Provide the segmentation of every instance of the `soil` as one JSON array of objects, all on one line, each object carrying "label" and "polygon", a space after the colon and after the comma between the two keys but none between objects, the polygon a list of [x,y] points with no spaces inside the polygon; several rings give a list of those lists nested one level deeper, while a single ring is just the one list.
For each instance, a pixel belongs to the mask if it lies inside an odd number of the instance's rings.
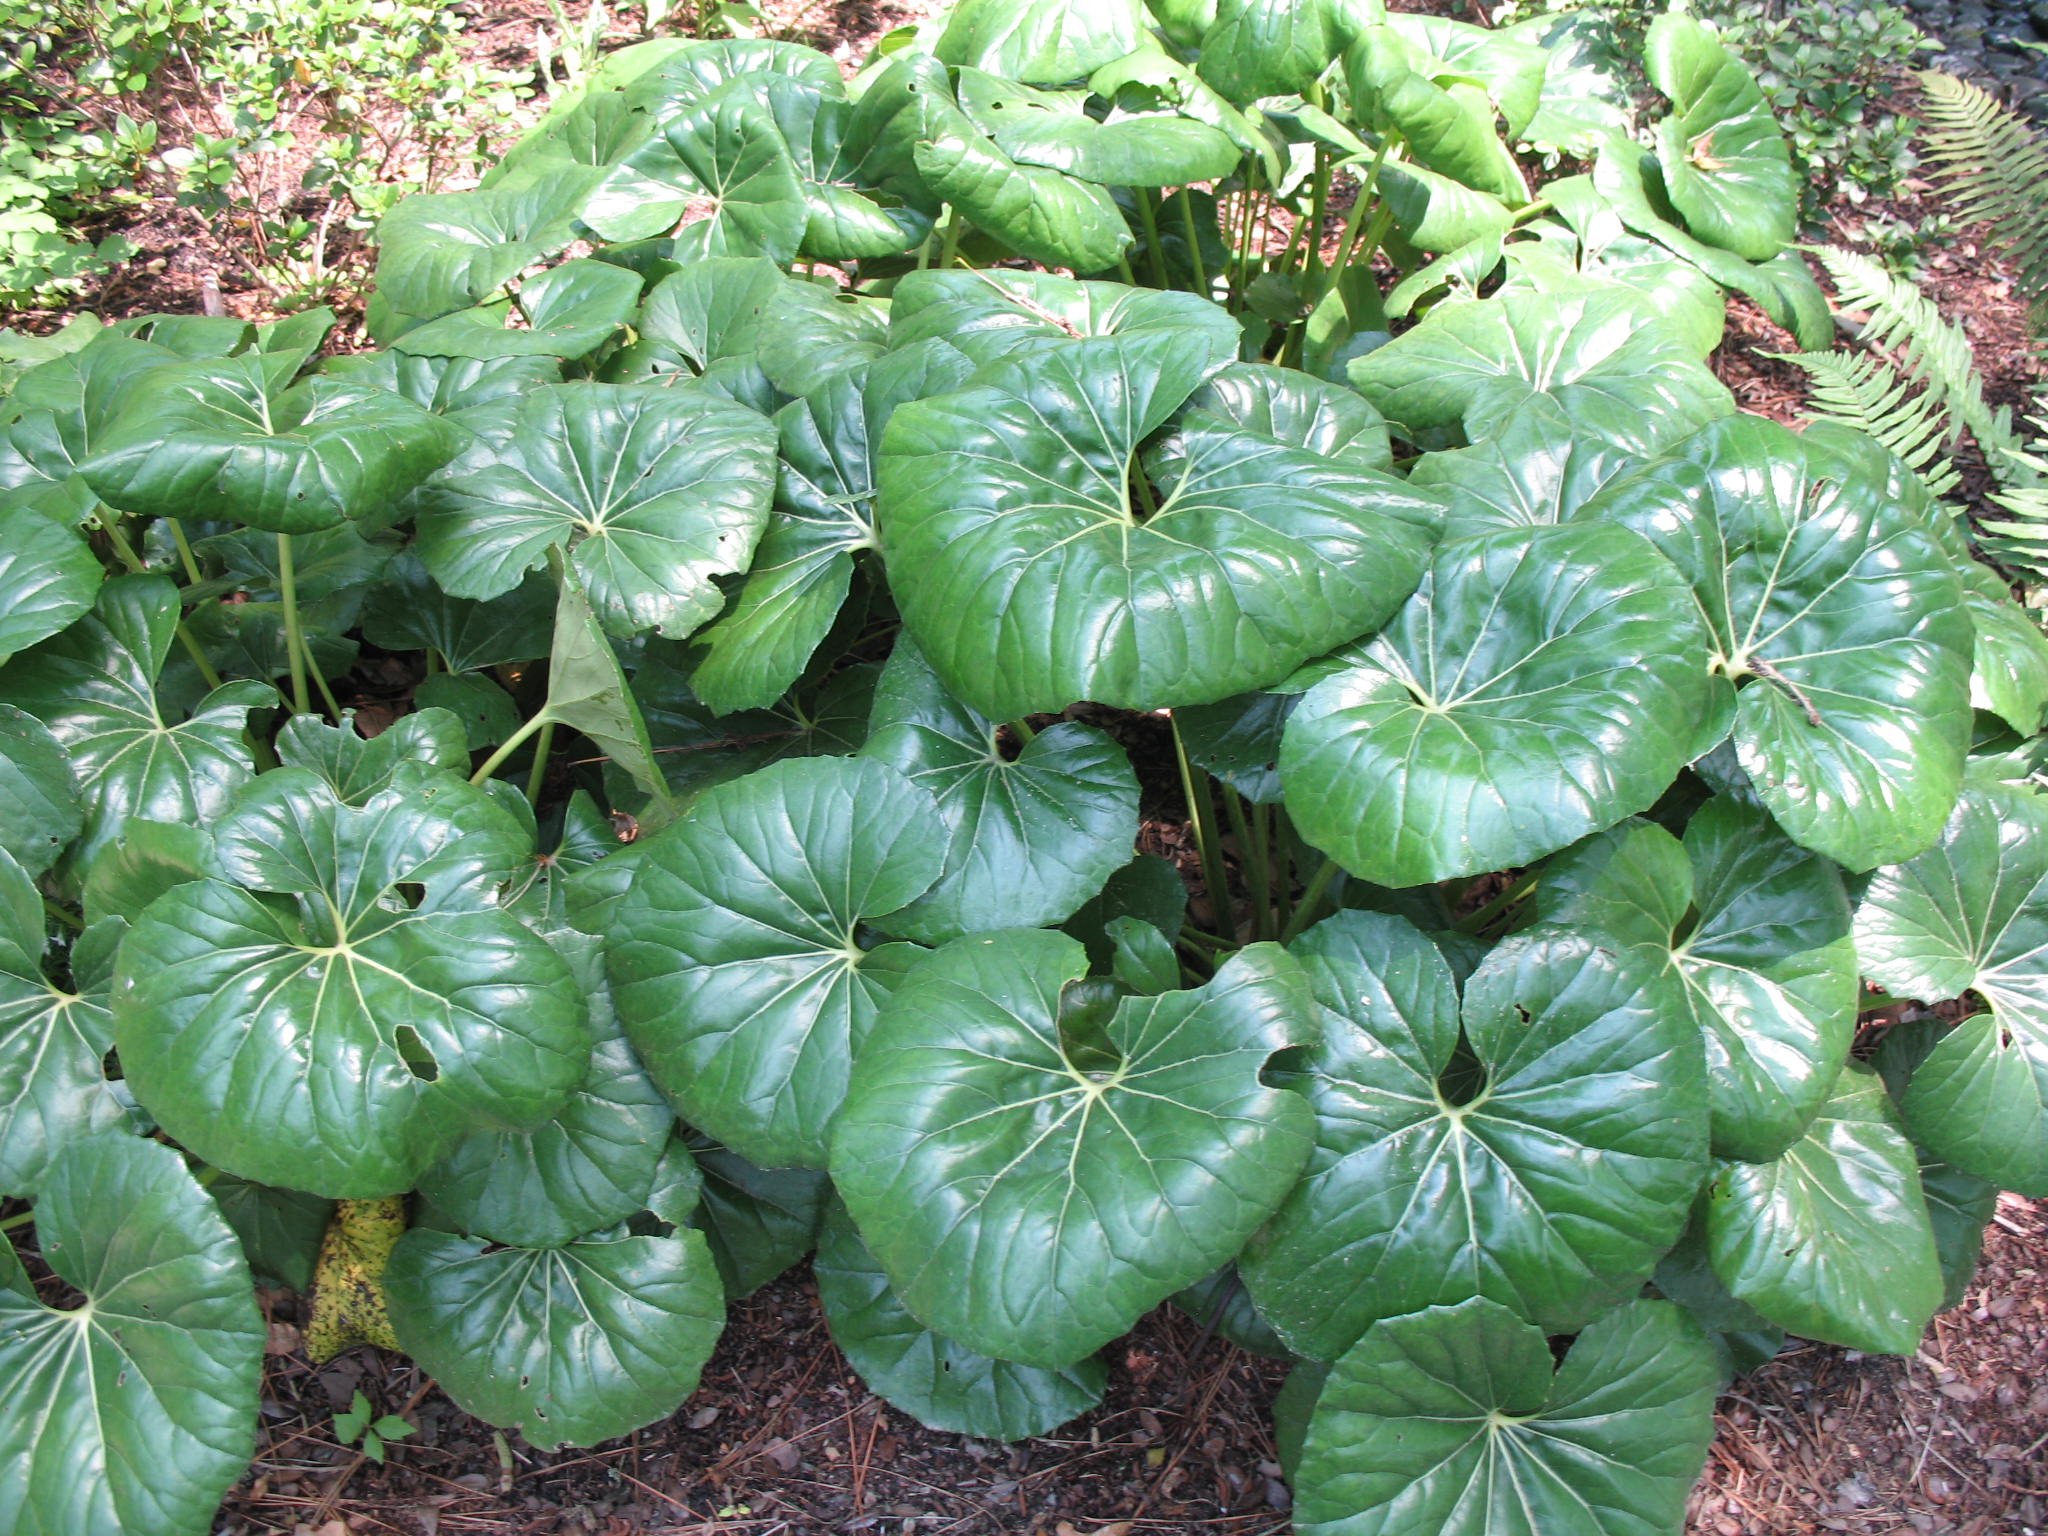
[{"label": "soil", "polygon": [[[1288,1498],[1270,1432],[1270,1404],[1286,1368],[1240,1351],[1173,1308],[1162,1308],[1110,1351],[1111,1383],[1104,1405],[1053,1435],[1011,1446],[926,1430],[866,1392],[833,1344],[804,1266],[732,1306],[728,1328],[695,1396],[667,1421],[595,1449],[539,1452],[464,1415],[407,1361],[364,1348],[314,1368],[299,1347],[299,1297],[263,1292],[272,1327],[257,1458],[222,1510],[221,1536],[345,1536],[354,1531],[426,1536],[793,1536],[834,1531],[933,1536],[1276,1536],[1287,1529]],[[1917,1355],[1904,1361],[1798,1342],[1732,1387],[1720,1403],[1719,1432],[1687,1526],[1697,1536],[1891,1536],[2035,1536],[2048,1522],[2048,1208],[2007,1195],[1988,1233],[1985,1260],[1961,1305],[1937,1318]],[[197,311],[212,304],[258,319],[273,311],[209,231],[159,197],[124,228],[143,253],[92,297],[102,316]],[[2025,305],[1976,235],[1968,231],[1926,254],[1922,282],[1970,334],[1993,402],[2023,409],[2040,370]],[[1737,302],[1714,366],[1745,410],[1796,421],[1805,397],[1805,374],[1766,355],[1795,345],[1753,306]],[[1129,715],[1113,723],[1148,785],[1141,847],[1174,860],[1206,902],[1163,723]],[[765,0],[770,24],[853,65],[883,32],[922,13],[924,0]],[[534,29],[555,19],[545,0],[512,0],[478,10],[469,35],[477,55],[505,68],[531,61]],[[380,1465],[336,1441],[331,1420],[357,1389],[417,1426]],[[1892,204],[1859,211],[1927,229],[1940,209],[1921,185]],[[356,678],[364,700],[407,691],[403,666],[390,679]],[[1982,489],[1982,474],[1964,449],[1965,490]],[[53,328],[62,315],[13,316],[33,330]]]}]

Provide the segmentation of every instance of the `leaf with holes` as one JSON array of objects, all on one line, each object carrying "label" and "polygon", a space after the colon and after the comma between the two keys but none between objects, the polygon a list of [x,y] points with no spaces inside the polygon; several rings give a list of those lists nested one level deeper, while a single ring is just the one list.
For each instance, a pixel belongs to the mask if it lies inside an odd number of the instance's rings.
[{"label": "leaf with holes", "polygon": [[287,767],[264,775],[215,826],[216,853],[228,878],[179,885],[150,904],[123,943],[115,992],[115,1036],[130,1087],[166,1130],[199,1155],[245,1177],[279,1180],[328,1197],[368,1197],[403,1192],[465,1126],[533,1127],[559,1111],[586,1070],[591,1038],[574,976],[542,939],[494,905],[496,888],[519,869],[527,850],[517,826],[481,791],[436,770],[416,769],[352,809],[311,771]]},{"label": "leaf with holes", "polygon": [[1478,1087],[1455,1078],[1461,1016],[1451,971],[1431,942],[1401,918],[1348,911],[1316,927],[1295,944],[1321,1010],[1323,1040],[1281,1079],[1305,1094],[1317,1113],[1317,1145],[1305,1178],[1239,1261],[1254,1302],[1295,1351],[1333,1360],[1378,1319],[1484,1295],[1553,1333],[1576,1329],[1639,1286],[1681,1230],[1707,1164],[1699,1037],[1651,974],[1572,934],[1510,940],[1494,951],[1466,984],[1462,1018]]},{"label": "leaf with holes", "polygon": [[1303,1041],[1311,1014],[1297,966],[1273,946],[1254,946],[1225,964],[1206,988],[1119,1002],[1102,1032],[1062,1028],[1062,993],[1087,971],[1080,943],[1054,932],[1013,930],[956,940],[924,962],[897,990],[860,1057],[833,1145],[832,1175],[866,1242],[912,1315],[950,1339],[994,1357],[1055,1370],[1074,1363],[1127,1329],[1140,1314],[1228,1260],[1291,1189],[1309,1152],[1311,1114],[1298,1095],[1264,1086],[1258,1075],[1274,1052]]}]

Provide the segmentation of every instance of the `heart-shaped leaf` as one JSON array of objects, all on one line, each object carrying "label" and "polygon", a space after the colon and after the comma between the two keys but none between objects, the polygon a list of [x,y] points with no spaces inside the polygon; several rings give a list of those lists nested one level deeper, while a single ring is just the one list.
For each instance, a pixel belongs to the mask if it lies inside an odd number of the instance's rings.
[{"label": "heart-shaped leaf", "polygon": [[1733,1294],[1791,1333],[1873,1353],[1911,1354],[1942,1299],[1942,1277],[1913,1152],[1876,1074],[1859,1064],[1844,1070],[1832,1095],[1802,1139],[1772,1163],[1717,1163],[1705,1205],[1707,1241],[1714,1271]]},{"label": "heart-shaped leaf", "polygon": [[[217,853],[229,879],[180,884],[146,909],[123,944],[115,995],[115,1035],[129,1083],[166,1130],[207,1160],[246,1176],[274,1180],[287,1169],[295,1186],[326,1196],[370,1197],[405,1191],[466,1123],[530,1128],[558,1112],[585,1071],[590,1041],[581,996],[567,967],[537,935],[494,906],[496,887],[517,872],[527,849],[516,825],[483,793],[450,776],[419,769],[352,809],[310,770],[285,768],[263,776],[216,826]],[[403,886],[425,890],[417,907],[400,896]]]},{"label": "heart-shaped leaf", "polygon": [[1226,310],[1195,295],[1142,289],[1110,282],[1073,280],[1056,274],[1002,270],[962,272],[920,272],[899,281],[890,308],[889,346],[900,352],[922,343],[945,341],[979,365],[1019,351],[1060,348],[1073,339],[1167,331],[1182,332],[1182,349],[1207,355],[1207,374],[1236,359],[1243,333]]},{"label": "heart-shaped leaf", "polygon": [[1287,725],[1279,763],[1291,813],[1303,835],[1362,878],[1396,888],[1528,862],[1651,805],[1691,757],[1715,692],[1695,660],[1705,629],[1688,611],[1681,574],[1642,540],[1622,529],[1576,525],[1504,530],[1443,545],[1422,585],[1381,634],[1306,694]]},{"label": "heart-shaped leaf", "polygon": [[578,1242],[550,1249],[496,1248],[475,1240],[417,1227],[399,1240],[385,1275],[392,1325],[400,1343],[464,1410],[500,1427],[516,1428],[537,1448],[588,1445],[621,1436],[672,1413],[691,1394],[723,1328],[725,1299],[703,1237],[685,1228],[673,1236]]},{"label": "heart-shaped leaf", "polygon": [[1974,994],[1990,1005],[1952,1028],[1913,1071],[1900,1102],[1915,1137],[1956,1168],[2025,1193],[2048,1193],[2048,802],[2025,790],[1977,786],[1965,790],[1935,846],[1903,864],[1880,869],[1869,883],[1857,912],[1854,938],[1867,975],[1897,995],[1937,1001]]},{"label": "heart-shaped leaf", "polygon": [[154,369],[125,396],[121,413],[79,470],[99,496],[127,513],[169,517],[224,516],[270,532],[306,533],[377,512],[408,492],[453,456],[463,441],[460,429],[387,390],[318,377],[285,390],[274,386],[259,355]]},{"label": "heart-shaped leaf", "polygon": [[139,1137],[110,1135],[81,1142],[59,1155],[34,1211],[42,1261],[86,1298],[75,1311],[44,1307],[5,1241],[0,1241],[0,1379],[10,1384],[0,1403],[0,1493],[18,1529],[53,1536],[97,1536],[109,1532],[202,1536],[212,1529],[218,1501],[245,1471],[252,1448],[266,1329],[253,1299],[250,1275],[235,1238],[173,1149]]},{"label": "heart-shaped leaf", "polygon": [[833,1146],[832,1179],[904,1306],[928,1326],[981,1353],[1054,1370],[1073,1363],[1126,1330],[1139,1314],[1228,1260],[1292,1187],[1309,1152],[1311,1114],[1301,1097],[1264,1086],[1258,1075],[1273,1052],[1302,1040],[1309,1003],[1296,966],[1270,945],[1242,951],[1203,989],[1119,1002],[1101,1041],[1062,1038],[1061,993],[1087,971],[1083,946],[1055,932],[1015,930],[954,941],[924,962],[890,999],[858,1061]]},{"label": "heart-shaped leaf", "polygon": [[1315,1407],[1296,1476],[1296,1529],[1306,1536],[1460,1536],[1466,1532],[1570,1532],[1574,1536],[1658,1536],[1678,1529],[1713,1435],[1713,1407],[1720,1381],[1716,1356],[1696,1323],[1670,1303],[1645,1300],[1620,1307],[1586,1328],[1553,1376],[1553,1355],[1544,1334],[1491,1301],[1475,1300],[1381,1322],[1332,1370]]},{"label": "heart-shaped leaf", "polygon": [[1484,300],[1439,306],[1419,326],[1350,364],[1351,381],[1380,411],[1411,434],[1461,426],[1469,442],[1494,437],[1538,396],[1551,397],[1578,428],[1638,455],[1654,452],[1734,410],[1729,392],[1639,296],[1629,292],[1596,290],[1570,294],[1507,294]]},{"label": "heart-shaped leaf", "polygon": [[1270,683],[1301,661],[1383,621],[1417,579],[1437,510],[1389,476],[1290,447],[1215,419],[1185,421],[1170,453],[1140,448],[1212,372],[1177,333],[1095,338],[1007,359],[982,371],[982,387],[901,407],[889,424],[879,461],[878,506],[885,559],[906,625],[949,690],[994,719],[1062,709],[1077,698],[1142,709],[1209,702]]},{"label": "heart-shaped leaf", "polygon": [[1041,1369],[979,1355],[924,1327],[896,1298],[886,1273],[868,1252],[843,1208],[825,1220],[813,1269],[832,1337],[869,1389],[931,1429],[1010,1441],[1046,1434],[1100,1403],[1108,1373],[1100,1358],[1090,1357],[1063,1368]]},{"label": "heart-shaped leaf", "polygon": [[1002,153],[957,107],[941,106],[926,138],[917,143],[914,153],[915,170],[931,191],[1020,255],[1048,266],[1070,268],[1078,275],[1100,273],[1115,266],[1133,239],[1114,198],[1103,188],[1055,170],[1021,164]]},{"label": "heart-shaped leaf", "polygon": [[1410,484],[1441,496],[1447,508],[1444,535],[1446,542],[1503,527],[1536,526],[1567,521],[1611,480],[1641,465],[1640,458],[1619,449],[1600,436],[1580,430],[1553,400],[1532,400],[1493,434],[1467,448],[1424,454],[1409,471]]},{"label": "heart-shaped leaf", "polygon": [[1653,19],[1644,42],[1643,66],[1653,84],[1673,100],[1673,114],[1658,125],[1659,168],[1668,198],[1695,236],[1753,261],[1766,261],[1778,255],[1796,236],[1799,190],[1785,136],[1756,79],[1705,23],[1689,15],[1672,13]]},{"label": "heart-shaped leaf", "polygon": [[243,731],[250,712],[274,704],[277,695],[266,683],[232,682],[201,699],[189,718],[180,723],[159,704],[155,684],[172,646],[179,610],[176,588],[163,576],[127,576],[105,583],[91,613],[0,669],[0,695],[39,719],[67,753],[85,809],[84,829],[68,858],[83,870],[130,816],[200,825],[218,820],[234,791],[253,775],[253,762]]},{"label": "heart-shaped leaf", "polygon": [[1973,633],[1954,564],[1937,539],[1924,486],[1879,445],[1862,435],[1822,425],[1800,435],[1758,417],[1740,417],[1713,424],[1662,462],[1610,485],[1581,515],[1634,528],[1670,557],[1691,582],[1711,639],[1704,661],[1720,694],[1736,679],[1733,737],[1738,760],[1772,815],[1794,840],[1857,871],[1909,857],[1933,842],[1956,799],[1967,740]]},{"label": "heart-shaped leaf", "polygon": [[725,600],[711,577],[745,569],[766,521],[776,459],[771,426],[751,411],[692,392],[583,382],[558,385],[523,396],[513,414],[483,434],[425,493],[419,519],[419,552],[438,582],[451,596],[483,600],[509,592],[554,549],[565,549],[609,631],[625,637],[652,628],[682,637],[716,614]]},{"label": "heart-shaped leaf", "polygon": [[1695,1029],[1646,971],[1573,934],[1511,940],[1493,952],[1466,985],[1462,1024],[1481,1080],[1476,1091],[1448,1079],[1459,1043],[1459,1008],[1451,971],[1432,944],[1402,918],[1346,911],[1313,929],[1296,946],[1321,1010],[1323,1040],[1285,1080],[1307,1096],[1317,1113],[1317,1147],[1305,1177],[1239,1262],[1253,1301],[1297,1353],[1335,1359],[1377,1319],[1484,1295],[1553,1333],[1573,1330],[1637,1287],[1681,1231],[1706,1166],[1706,1115],[1700,1102],[1701,1054]]},{"label": "heart-shaped leaf", "polygon": [[1724,794],[1704,805],[1687,824],[1683,844],[1658,826],[1627,822],[1566,851],[1546,866],[1539,890],[1543,918],[1635,950],[1672,978],[1705,1043],[1714,1152],[1760,1163],[1779,1157],[1800,1137],[1828,1097],[1855,1034],[1858,967],[1850,932],[1851,912],[1836,866],[1791,844],[1760,808]]},{"label": "heart-shaped leaf", "polygon": [[784,762],[704,792],[680,821],[648,844],[609,931],[609,957],[620,1017],[653,1078],[689,1121],[762,1166],[823,1166],[827,1141],[853,1062],[881,1001],[916,951],[902,945],[862,946],[862,925],[905,906],[929,888],[943,869],[948,837],[929,796],[882,763],[853,758]]},{"label": "heart-shaped leaf", "polygon": [[1005,757],[997,735],[1000,723],[981,715],[948,694],[911,641],[900,640],[878,685],[869,738],[861,754],[887,763],[933,796],[948,832],[945,872],[926,894],[885,920],[889,932],[933,944],[970,932],[1047,925],[1067,918],[1130,859],[1138,824],[1138,784],[1122,749],[1094,727],[1062,722],[1035,735],[1012,760]]}]

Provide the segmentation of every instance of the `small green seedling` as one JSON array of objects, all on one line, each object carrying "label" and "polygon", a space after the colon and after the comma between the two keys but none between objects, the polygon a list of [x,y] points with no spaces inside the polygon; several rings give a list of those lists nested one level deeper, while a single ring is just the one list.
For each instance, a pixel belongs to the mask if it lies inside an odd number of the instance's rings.
[{"label": "small green seedling", "polygon": [[389,1414],[373,1419],[374,1407],[359,1389],[354,1394],[349,1412],[334,1415],[333,1425],[336,1438],[343,1446],[360,1440],[361,1453],[380,1465],[385,1461],[385,1441],[402,1439],[414,1432],[414,1426],[401,1416]]}]

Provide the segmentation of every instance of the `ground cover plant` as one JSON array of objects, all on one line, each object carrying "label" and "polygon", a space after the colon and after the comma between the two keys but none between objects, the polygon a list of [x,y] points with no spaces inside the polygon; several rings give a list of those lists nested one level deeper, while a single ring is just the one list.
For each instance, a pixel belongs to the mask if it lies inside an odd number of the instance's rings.
[{"label": "ground cover plant", "polygon": [[[318,1283],[309,1345],[402,1348],[467,1411],[545,1447],[611,1439],[674,1411],[693,1391],[727,1304],[809,1254],[836,1343],[877,1394],[934,1427],[1016,1439],[1063,1424],[1103,1392],[1102,1349],[1164,1301],[1296,1366],[1275,1412],[1304,1532],[1675,1530],[1726,1374],[1796,1335],[1900,1354],[1967,1281],[1998,1188],[2048,1194],[2048,867],[2036,781],[2048,643],[1918,474],[1866,435],[1748,418],[1703,363],[1738,292],[1822,351],[1833,316],[1799,255],[1790,153],[1754,79],[1699,21],[1661,16],[1641,44],[1650,111],[1554,16],[1498,30],[1350,5],[963,3],[886,43],[853,83],[811,50],[757,40],[656,42],[612,56],[470,192],[412,197],[383,221],[370,353],[323,355],[329,315],[74,326],[12,383],[0,469],[0,1178],[23,1249],[0,1254],[0,1497],[33,1532],[201,1532],[250,1453],[264,1336],[250,1278]],[[1165,718],[1202,878],[1132,850],[1144,786],[1119,734],[1093,722]],[[333,688],[368,653],[414,660],[417,708],[366,737]]]}]

